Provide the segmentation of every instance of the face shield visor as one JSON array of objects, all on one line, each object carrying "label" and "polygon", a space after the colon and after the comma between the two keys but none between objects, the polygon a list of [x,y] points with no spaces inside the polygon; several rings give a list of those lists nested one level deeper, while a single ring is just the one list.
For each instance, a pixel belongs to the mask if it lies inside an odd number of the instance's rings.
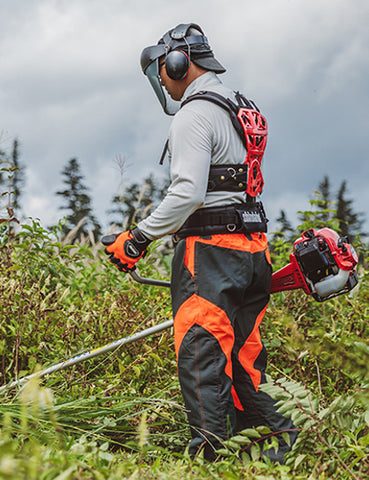
[{"label": "face shield visor", "polygon": [[180,102],[172,100],[161,83],[159,68],[159,61],[161,57],[165,56],[166,52],[165,45],[160,44],[160,45],[151,46],[144,49],[141,55],[141,67],[144,73],[147,77],[166,115],[174,115],[180,109]]}]

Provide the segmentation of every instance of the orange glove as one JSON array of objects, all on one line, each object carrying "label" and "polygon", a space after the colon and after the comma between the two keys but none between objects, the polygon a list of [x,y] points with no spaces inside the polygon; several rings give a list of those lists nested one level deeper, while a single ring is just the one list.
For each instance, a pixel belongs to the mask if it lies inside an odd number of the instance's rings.
[{"label": "orange glove", "polygon": [[146,254],[147,248],[151,242],[137,227],[132,230],[126,231],[122,233],[104,236],[101,241],[106,246],[105,253],[110,257],[109,259],[111,263],[115,264],[118,269],[126,273],[135,269],[135,264]]}]

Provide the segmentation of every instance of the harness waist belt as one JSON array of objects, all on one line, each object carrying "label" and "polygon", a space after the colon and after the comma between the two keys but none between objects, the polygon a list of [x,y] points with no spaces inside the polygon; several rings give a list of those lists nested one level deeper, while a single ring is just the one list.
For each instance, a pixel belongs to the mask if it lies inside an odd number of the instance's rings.
[{"label": "harness waist belt", "polygon": [[204,236],[216,234],[243,233],[253,233],[266,232],[268,219],[266,217],[262,202],[247,202],[245,203],[235,204],[228,206],[203,208],[199,209],[190,216],[179,230],[174,235],[174,241],[190,236]]}]

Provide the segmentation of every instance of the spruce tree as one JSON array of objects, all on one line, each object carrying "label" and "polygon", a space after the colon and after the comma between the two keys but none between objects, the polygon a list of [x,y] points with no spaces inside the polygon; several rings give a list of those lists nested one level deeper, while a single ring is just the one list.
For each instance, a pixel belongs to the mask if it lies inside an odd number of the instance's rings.
[{"label": "spruce tree", "polygon": [[279,224],[279,229],[277,233],[277,236],[280,231],[286,239],[286,240],[290,240],[291,238],[295,236],[295,232],[290,221],[288,219],[285,211],[282,209],[278,218],[276,219]]},{"label": "spruce tree", "polygon": [[114,215],[114,219],[109,223],[121,226],[124,231],[129,228],[137,217],[136,213],[138,200],[139,197],[140,187],[137,183],[133,183],[120,195],[115,195],[112,200],[113,207],[106,213]]},{"label": "spruce tree", "polygon": [[66,217],[66,223],[63,230],[63,234],[67,234],[71,230],[75,228],[84,220],[75,233],[75,239],[83,235],[88,235],[89,230],[91,230],[96,240],[101,234],[101,228],[93,213],[91,198],[88,194],[88,189],[83,182],[84,178],[81,173],[80,166],[76,158],[72,158],[66,165],[62,171],[64,178],[65,190],[56,191],[56,194],[62,197],[65,203],[58,208],[69,211]]},{"label": "spruce tree", "polygon": [[332,216],[332,212],[331,210],[332,204],[330,188],[330,184],[328,176],[324,176],[323,180],[319,183],[318,188],[319,194],[319,198],[317,202],[317,206],[321,211],[321,215],[320,217],[322,221],[328,221]]},{"label": "spruce tree", "polygon": [[[23,192],[25,181],[24,177],[25,167],[19,162],[19,143],[18,139],[14,139],[12,147],[12,150],[10,154],[6,151],[0,150],[0,185],[1,193],[5,195],[6,193],[6,198],[7,208],[12,210],[12,216],[16,214],[19,215],[21,208],[20,198]],[[2,206],[4,207],[4,202],[2,202]]]},{"label": "spruce tree", "polygon": [[161,184],[155,179],[154,175],[151,174],[144,179],[141,185],[134,183],[127,187],[121,195],[115,195],[112,200],[113,207],[106,213],[115,215],[114,219],[110,222],[112,224],[121,225],[123,229],[129,228],[150,214],[165,196],[169,183],[166,181]]},{"label": "spruce tree", "polygon": [[3,193],[5,189],[5,178],[4,171],[3,169],[5,168],[6,156],[4,151],[2,150],[0,150],[0,193]]},{"label": "spruce tree", "polygon": [[14,210],[21,211],[21,206],[20,200],[24,187],[25,181],[24,176],[25,170],[24,166],[20,164],[19,157],[19,143],[16,138],[13,143],[13,147],[11,157],[11,162],[14,169],[14,174],[12,180],[12,205]]},{"label": "spruce tree", "polygon": [[6,169],[8,168],[7,159],[5,151],[1,150],[0,151],[0,219],[4,216],[6,216],[4,212],[5,212],[4,207],[5,209],[5,198],[4,200],[7,190],[8,192],[8,186],[6,182]]},{"label": "spruce tree", "polygon": [[363,214],[354,212],[352,204],[353,204],[353,200],[346,198],[347,190],[347,184],[345,180],[341,184],[337,196],[337,208],[336,217],[339,223],[340,234],[348,237],[351,243],[357,234],[363,235],[364,233],[361,231],[363,226]]}]

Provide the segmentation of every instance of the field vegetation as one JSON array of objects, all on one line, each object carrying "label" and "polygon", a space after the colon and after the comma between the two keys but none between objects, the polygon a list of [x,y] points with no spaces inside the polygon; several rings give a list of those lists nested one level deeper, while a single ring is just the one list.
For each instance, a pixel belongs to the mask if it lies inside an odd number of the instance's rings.
[{"label": "field vegetation", "polygon": [[[35,378],[24,385],[0,390],[0,479],[34,480],[121,479],[287,479],[369,479],[369,294],[368,247],[358,238],[353,242],[360,255],[359,286],[348,294],[320,304],[300,291],[274,294],[262,330],[264,342],[269,352],[269,383],[264,387],[279,403],[282,412],[292,418],[299,431],[298,440],[282,466],[260,458],[260,439],[267,438],[266,446],[275,447],[275,440],[266,427],[247,430],[225,442],[217,462],[209,465],[201,457],[191,460],[186,451],[190,436],[178,383],[172,331],[169,329],[43,378]],[[34,218],[18,225],[9,206],[8,215],[0,222],[0,382],[2,386],[68,358],[138,332],[171,318],[169,289],[138,284],[108,264],[100,243],[77,241],[70,236],[62,240],[63,224],[47,230]],[[154,244],[140,266],[141,276],[168,279],[170,274],[170,253]],[[270,238],[274,270],[288,263],[292,239],[280,232]],[[322,225],[312,203],[312,210],[301,216],[307,221],[300,228]],[[249,453],[242,452],[247,445]]]}]

